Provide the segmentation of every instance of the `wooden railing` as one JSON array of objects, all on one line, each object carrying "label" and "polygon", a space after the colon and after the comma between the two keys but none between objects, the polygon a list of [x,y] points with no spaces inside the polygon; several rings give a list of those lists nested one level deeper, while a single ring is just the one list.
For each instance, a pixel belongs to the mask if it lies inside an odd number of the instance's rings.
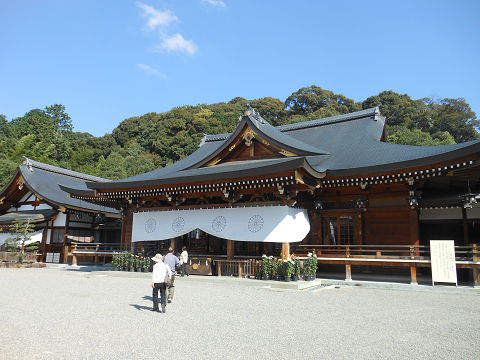
[{"label": "wooden railing", "polygon": [[92,253],[105,253],[112,254],[115,252],[120,252],[125,251],[130,252],[131,248],[131,244],[111,243],[72,243],[72,254],[75,253],[89,254]]},{"label": "wooden railing", "polygon": [[226,259],[215,259],[214,261],[217,267],[217,276],[228,276],[247,277],[254,276],[258,273],[258,269],[260,261],[253,259],[240,260]]},{"label": "wooden railing", "polygon": [[[340,257],[349,258],[398,259],[421,260],[430,260],[430,247],[418,245],[295,245],[291,247],[291,252],[300,257],[306,256],[308,252],[315,252],[318,257]],[[478,254],[478,248],[476,244],[468,246],[455,246],[455,255],[456,261],[473,261],[474,253]]]},{"label": "wooden railing", "polygon": [[98,264],[99,257],[103,257],[103,263],[105,263],[105,257],[113,257],[114,254],[120,252],[131,252],[131,244],[111,243],[85,243],[72,243],[72,248],[71,252],[72,260],[72,265],[77,265],[77,256],[93,256],[95,264]]},{"label": "wooden railing", "polygon": [[[430,249],[428,246],[412,245],[305,245],[297,245],[291,247],[291,252],[300,259],[304,259],[309,252],[315,252],[320,264],[345,264],[346,280],[352,280],[351,266],[389,266],[410,267],[411,283],[417,285],[416,267],[431,267]],[[478,255],[478,248],[477,243],[469,246],[455,246],[455,262],[457,268],[467,268],[473,270],[473,281],[475,286],[480,285],[480,259]]]}]

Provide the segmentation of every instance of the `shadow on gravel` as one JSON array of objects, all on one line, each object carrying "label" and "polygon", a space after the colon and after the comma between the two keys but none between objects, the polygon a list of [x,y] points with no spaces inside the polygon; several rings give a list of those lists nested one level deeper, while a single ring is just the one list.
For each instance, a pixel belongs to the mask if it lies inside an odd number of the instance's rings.
[{"label": "shadow on gravel", "polygon": [[153,308],[150,306],[146,306],[135,304],[131,304],[129,305],[133,307],[137,310],[150,310]]},{"label": "shadow on gravel", "polygon": [[153,301],[153,297],[151,296],[143,296],[142,299],[146,300]]}]

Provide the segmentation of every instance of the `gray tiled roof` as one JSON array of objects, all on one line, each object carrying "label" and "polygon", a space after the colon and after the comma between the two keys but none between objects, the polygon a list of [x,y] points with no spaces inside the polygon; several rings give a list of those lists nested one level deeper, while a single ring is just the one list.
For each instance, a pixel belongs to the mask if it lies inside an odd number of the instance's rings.
[{"label": "gray tiled roof", "polygon": [[269,159],[263,163],[257,160],[236,162],[208,167],[197,167],[205,160],[214,156],[231,141],[231,137],[238,133],[239,127],[244,125],[245,121],[264,135],[287,147],[302,150],[307,165],[319,173],[325,173],[330,176],[357,174],[369,172],[394,170],[453,159],[471,153],[480,151],[480,140],[467,143],[441,146],[412,146],[392,144],[380,141],[384,132],[385,118],[380,115],[377,107],[347,114],[275,127],[269,124],[253,111],[245,113],[235,132],[228,134],[206,135],[197,151],[186,158],[162,169],[101,185],[90,182],[88,188],[139,186],[142,182],[153,183],[186,182],[198,179],[213,179],[218,177],[235,176],[258,173],[260,164],[273,171],[275,166],[282,167],[289,162],[285,158]]},{"label": "gray tiled roof", "polygon": [[87,190],[86,181],[105,182],[109,182],[109,180],[49,165],[25,158],[23,163],[19,166],[19,170],[28,187],[35,193],[39,195],[47,202],[55,205],[108,213],[117,214],[118,210],[94,204],[77,199],[68,197],[68,193],[61,189],[60,185],[70,188],[83,189]]}]

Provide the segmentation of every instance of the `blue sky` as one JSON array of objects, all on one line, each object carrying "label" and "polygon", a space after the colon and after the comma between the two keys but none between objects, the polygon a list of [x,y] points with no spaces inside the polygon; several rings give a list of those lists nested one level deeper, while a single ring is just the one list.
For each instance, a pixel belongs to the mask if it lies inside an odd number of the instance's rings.
[{"label": "blue sky", "polygon": [[72,118],[75,130],[89,132],[98,137],[110,132],[125,118],[151,112],[163,112],[177,106],[228,101],[237,96],[252,99],[270,96],[285,100],[294,90],[314,84],[360,101],[387,89],[408,94],[415,99],[430,96],[437,98],[464,98],[480,117],[480,39],[480,1],[387,1],[179,0],[80,0],[0,0],[0,112],[10,120],[34,108],[42,108],[57,103],[63,104]]}]

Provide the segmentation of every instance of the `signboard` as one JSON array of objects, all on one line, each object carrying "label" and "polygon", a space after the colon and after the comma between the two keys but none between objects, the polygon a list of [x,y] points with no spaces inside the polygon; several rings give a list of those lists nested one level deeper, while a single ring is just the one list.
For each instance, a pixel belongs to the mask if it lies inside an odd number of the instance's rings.
[{"label": "signboard", "polygon": [[60,257],[60,253],[46,253],[46,258],[45,262],[50,263],[59,263]]},{"label": "signboard", "polygon": [[431,265],[432,275],[432,282],[433,286],[436,282],[449,283],[455,283],[457,286],[457,279],[455,259],[454,240],[430,240]]}]

